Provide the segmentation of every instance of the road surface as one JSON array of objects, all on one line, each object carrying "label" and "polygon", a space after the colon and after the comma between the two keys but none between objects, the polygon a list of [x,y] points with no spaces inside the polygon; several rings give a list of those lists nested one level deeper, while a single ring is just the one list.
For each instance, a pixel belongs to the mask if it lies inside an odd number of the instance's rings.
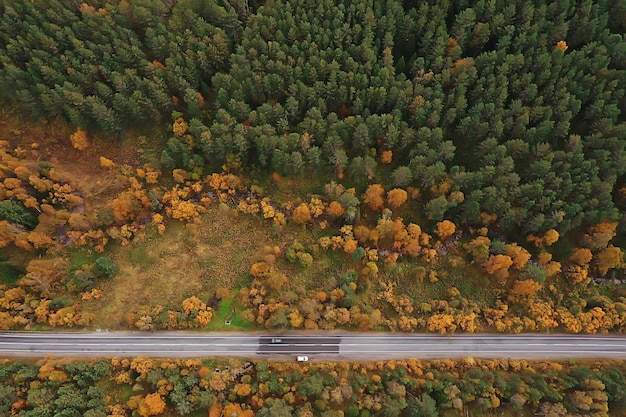
[{"label": "road surface", "polygon": [[[480,334],[447,336],[397,333],[364,333],[330,332],[326,333],[288,332],[279,334],[160,332],[153,333],[131,332],[104,332],[53,333],[49,332],[0,332],[0,357],[30,356],[39,357],[50,355],[57,357],[88,357],[137,356],[142,355],[156,357],[237,357],[283,359],[293,359],[298,355],[308,355],[310,359],[343,360],[372,360],[416,358],[426,359],[467,357],[533,359],[606,358],[626,359],[626,337],[595,335],[557,335],[539,334],[505,335]],[[272,343],[272,338],[280,338],[280,342]]]}]

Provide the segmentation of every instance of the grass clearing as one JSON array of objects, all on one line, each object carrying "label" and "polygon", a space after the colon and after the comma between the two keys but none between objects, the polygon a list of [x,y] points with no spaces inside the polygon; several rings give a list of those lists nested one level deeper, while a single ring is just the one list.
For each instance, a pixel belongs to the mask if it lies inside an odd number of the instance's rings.
[{"label": "grass clearing", "polygon": [[147,249],[144,245],[140,245],[131,249],[128,253],[128,261],[132,264],[142,267],[148,267],[159,260],[155,257],[150,255],[146,250]]},{"label": "grass clearing", "polygon": [[92,264],[101,254],[96,253],[93,249],[79,248],[69,248],[66,253],[67,253],[69,260],[69,270],[72,271],[80,269],[85,265]]},{"label": "grass clearing", "polygon": [[[240,313],[245,309],[239,308],[235,305],[235,313],[233,316],[233,310],[234,298],[239,290],[233,290],[228,298],[222,300],[207,329],[211,331],[238,331],[249,330],[253,327],[250,323],[243,321],[240,317]],[[230,320],[230,324],[226,324],[226,320]]]},{"label": "grass clearing", "polygon": [[[232,216],[219,212],[217,205],[211,205],[204,215],[197,236],[190,235],[183,223],[169,221],[164,235],[153,235],[147,232],[145,237],[132,242],[126,246],[119,246],[111,256],[120,266],[120,270],[116,276],[104,285],[104,296],[100,299],[83,303],[84,309],[96,315],[94,326],[106,328],[120,327],[124,322],[124,317],[143,305],[157,305],[180,311],[181,302],[192,294],[206,301],[219,287],[238,288],[247,275],[262,246],[279,244],[278,240],[271,236],[270,227],[249,216]],[[239,323],[243,328],[245,323]]]},{"label": "grass clearing", "polygon": [[[429,302],[434,299],[447,299],[447,289],[455,286],[460,292],[461,296],[482,306],[493,305],[496,298],[492,286],[492,279],[484,274],[479,268],[472,265],[458,265],[458,259],[453,261],[453,256],[449,255],[440,259],[436,266],[412,260],[400,261],[394,270],[386,272],[384,268],[379,276],[384,277],[386,273],[397,284],[399,289],[413,299],[415,303]],[[436,269],[439,279],[434,283],[429,281],[429,272],[431,268]]]}]

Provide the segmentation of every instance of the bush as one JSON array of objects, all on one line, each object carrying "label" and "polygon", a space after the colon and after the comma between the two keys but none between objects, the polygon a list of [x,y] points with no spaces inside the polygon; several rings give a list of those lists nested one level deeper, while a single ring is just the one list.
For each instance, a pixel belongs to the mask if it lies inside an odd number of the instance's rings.
[{"label": "bush", "polygon": [[312,266],[313,262],[313,258],[312,255],[307,252],[299,252],[297,257],[298,259],[298,263],[301,267],[306,269]]},{"label": "bush", "polygon": [[81,271],[75,271],[69,279],[66,285],[67,289],[72,292],[82,292],[89,291],[94,288],[96,278],[93,272],[80,270]]},{"label": "bush", "polygon": [[9,222],[21,225],[31,230],[38,224],[38,220],[36,216],[19,202],[14,200],[5,200],[0,202],[0,220],[5,220]]},{"label": "bush", "polygon": [[99,277],[105,277],[110,278],[116,275],[119,270],[119,265],[108,257],[100,257],[95,260],[95,265],[92,271]]},{"label": "bush", "polygon": [[53,300],[52,300],[49,305],[49,309],[53,311],[56,311],[65,307],[66,307],[70,306],[74,304],[73,300],[68,298],[57,298]]},{"label": "bush", "polygon": [[9,261],[0,261],[0,282],[6,283],[12,285],[10,286],[15,286],[20,277],[25,271],[16,263]]},{"label": "bush", "polygon": [[356,260],[360,260],[364,258],[365,256],[365,252],[364,248],[360,247],[359,247],[352,253],[352,257]]}]

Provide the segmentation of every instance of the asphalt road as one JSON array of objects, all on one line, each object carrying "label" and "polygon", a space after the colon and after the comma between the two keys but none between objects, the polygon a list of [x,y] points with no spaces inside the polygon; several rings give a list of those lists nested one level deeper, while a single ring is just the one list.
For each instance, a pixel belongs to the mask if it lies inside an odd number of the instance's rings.
[{"label": "asphalt road", "polygon": [[[276,359],[293,359],[298,355],[308,355],[310,359],[351,360],[370,360],[414,358],[454,358],[467,357],[532,359],[607,358],[626,359],[626,337],[598,335],[554,335],[542,334],[500,335],[482,334],[445,336],[401,333],[291,332],[279,334],[162,332],[151,333],[133,332],[77,332],[73,333],[31,332],[0,332],[0,357],[12,357],[21,356],[40,357],[48,355],[59,357],[86,357],[137,356],[142,355],[156,357],[262,357]],[[272,338],[281,340],[273,343]]]}]

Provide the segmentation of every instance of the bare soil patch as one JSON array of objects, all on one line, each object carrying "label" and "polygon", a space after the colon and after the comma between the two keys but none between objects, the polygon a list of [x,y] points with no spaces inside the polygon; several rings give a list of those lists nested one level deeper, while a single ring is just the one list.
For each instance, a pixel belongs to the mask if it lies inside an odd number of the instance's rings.
[{"label": "bare soil patch", "polygon": [[127,164],[136,167],[140,162],[140,154],[133,138],[113,142],[111,138],[94,135],[88,135],[90,145],[86,150],[82,151],[73,148],[69,138],[75,129],[67,123],[59,121],[37,121],[23,114],[18,110],[6,108],[0,108],[0,140],[7,140],[13,148],[20,147],[24,150],[22,158],[29,159],[33,165],[39,162],[50,162],[63,179],[79,190],[85,201],[87,211],[97,208],[109,202],[113,196],[123,188],[123,184],[118,183],[115,179],[114,171],[103,171],[100,167],[99,156],[103,156],[119,164]]}]

